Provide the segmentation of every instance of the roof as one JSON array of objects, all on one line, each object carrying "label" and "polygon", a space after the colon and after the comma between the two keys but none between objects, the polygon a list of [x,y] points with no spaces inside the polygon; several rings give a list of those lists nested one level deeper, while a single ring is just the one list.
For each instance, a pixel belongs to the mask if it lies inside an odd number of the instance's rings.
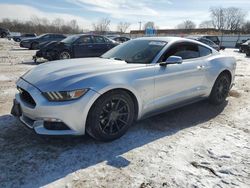
[{"label": "roof", "polygon": [[169,42],[177,40],[183,39],[185,38],[177,37],[139,37],[141,38],[137,38],[133,40],[143,40],[158,41],[164,41],[169,43]]}]

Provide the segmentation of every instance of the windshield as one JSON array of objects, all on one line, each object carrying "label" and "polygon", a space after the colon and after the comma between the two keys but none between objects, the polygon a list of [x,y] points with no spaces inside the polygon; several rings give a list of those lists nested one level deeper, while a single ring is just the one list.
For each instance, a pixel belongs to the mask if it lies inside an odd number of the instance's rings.
[{"label": "windshield", "polygon": [[152,62],[152,61],[155,57],[162,49],[167,43],[167,42],[160,41],[140,40],[131,40],[116,47],[110,50],[101,56],[103,58],[121,60],[127,61],[125,62],[130,63],[135,63],[148,64]]},{"label": "windshield", "polygon": [[70,44],[77,40],[79,37],[80,36],[74,35],[70,36],[69,36],[61,41],[61,42]]},{"label": "windshield", "polygon": [[41,38],[47,35],[48,34],[43,34],[41,35],[40,35],[36,38]]}]

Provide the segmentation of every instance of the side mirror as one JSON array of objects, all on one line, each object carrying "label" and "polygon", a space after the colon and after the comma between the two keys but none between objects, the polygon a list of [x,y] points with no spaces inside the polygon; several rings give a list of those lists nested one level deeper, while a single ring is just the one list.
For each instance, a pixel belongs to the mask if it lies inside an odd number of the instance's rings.
[{"label": "side mirror", "polygon": [[170,58],[169,56],[165,62],[161,62],[160,64],[161,66],[165,66],[169,64],[181,64],[183,61],[182,57],[178,56],[170,56]]}]

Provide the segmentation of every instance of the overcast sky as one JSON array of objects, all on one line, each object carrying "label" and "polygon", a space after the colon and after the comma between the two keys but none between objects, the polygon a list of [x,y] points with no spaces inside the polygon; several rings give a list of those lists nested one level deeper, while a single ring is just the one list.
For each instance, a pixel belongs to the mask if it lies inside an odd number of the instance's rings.
[{"label": "overcast sky", "polygon": [[51,20],[51,19],[59,17],[67,21],[73,19],[77,20],[81,28],[92,30],[92,23],[102,18],[107,17],[111,20],[111,29],[115,30],[118,22],[123,21],[131,23],[130,29],[139,29],[139,20],[143,23],[149,21],[153,21],[160,29],[175,28],[175,26],[184,20],[189,19],[194,21],[198,25],[201,21],[209,19],[209,8],[214,6],[229,7],[233,6],[241,8],[248,12],[247,20],[248,18],[250,21],[250,0],[39,0],[0,0],[0,19],[5,18],[24,20],[29,20],[34,15],[41,17],[45,17]]}]

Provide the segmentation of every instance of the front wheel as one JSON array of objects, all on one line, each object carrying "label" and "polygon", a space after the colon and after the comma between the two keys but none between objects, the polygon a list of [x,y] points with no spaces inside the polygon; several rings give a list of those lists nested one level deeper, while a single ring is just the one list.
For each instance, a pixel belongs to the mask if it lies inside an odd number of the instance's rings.
[{"label": "front wheel", "polygon": [[71,57],[70,53],[67,51],[62,51],[59,55],[59,59],[62,59],[60,60],[65,59],[70,59]]},{"label": "front wheel", "polygon": [[246,51],[246,56],[249,57],[250,55],[250,49]]},{"label": "front wheel", "polygon": [[105,94],[98,99],[91,108],[88,115],[86,129],[87,133],[93,137],[98,140],[105,141],[110,141],[118,138],[125,134],[127,130],[133,122],[134,118],[135,110],[133,101],[129,94],[125,92],[121,91],[117,91],[111,92]]},{"label": "front wheel", "polygon": [[1,38],[5,38],[7,35],[8,34],[4,32],[2,33],[1,34]]},{"label": "front wheel", "polygon": [[228,75],[226,74],[221,74],[216,80],[212,89],[209,99],[212,104],[218,105],[223,103],[228,95],[230,87],[230,79]]}]

